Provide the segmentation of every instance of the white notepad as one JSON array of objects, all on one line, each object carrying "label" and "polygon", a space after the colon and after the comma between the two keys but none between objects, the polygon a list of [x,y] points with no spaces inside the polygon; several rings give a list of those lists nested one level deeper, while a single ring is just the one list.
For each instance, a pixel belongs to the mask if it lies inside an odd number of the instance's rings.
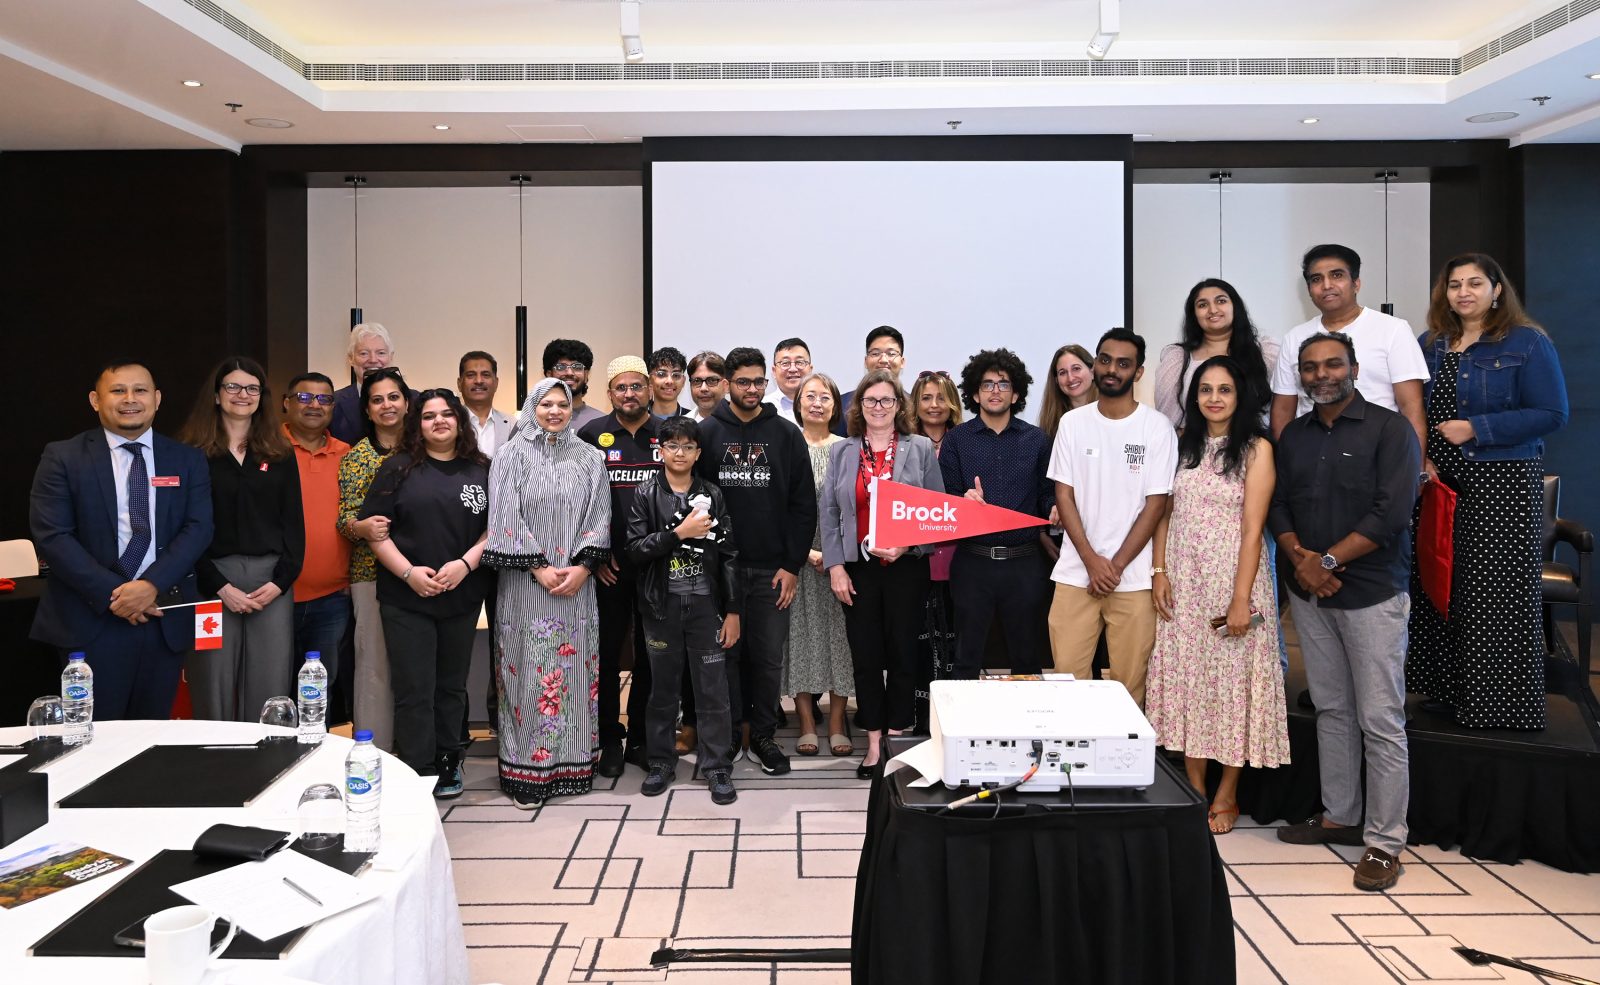
[{"label": "white notepad", "polygon": [[181,896],[233,920],[243,931],[266,941],[377,898],[375,894],[356,878],[294,851],[281,851],[260,862],[248,862],[170,887]]}]

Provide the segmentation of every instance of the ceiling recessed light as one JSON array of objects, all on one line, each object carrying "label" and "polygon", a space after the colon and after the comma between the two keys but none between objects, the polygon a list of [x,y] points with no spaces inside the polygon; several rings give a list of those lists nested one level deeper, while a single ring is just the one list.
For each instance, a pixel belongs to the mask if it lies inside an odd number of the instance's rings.
[{"label": "ceiling recessed light", "polygon": [[1300,122],[1307,125],[1320,123],[1319,117],[1307,117],[1301,119]]},{"label": "ceiling recessed light", "polygon": [[258,117],[256,118],[249,118],[245,122],[249,125],[261,128],[274,129],[283,129],[292,128],[294,124],[288,121],[272,118]]},{"label": "ceiling recessed light", "polygon": [[1500,122],[1516,118],[1520,115],[1516,112],[1506,111],[1492,112],[1479,114],[1466,118],[1466,122],[1473,123],[1489,123]]},{"label": "ceiling recessed light", "polygon": [[436,124],[432,127],[437,131],[447,131],[451,129],[450,125],[444,124]]},{"label": "ceiling recessed light", "polygon": [[185,87],[198,88],[204,86],[202,81],[190,79],[181,81],[181,85]]},{"label": "ceiling recessed light", "polygon": [[1600,81],[1600,72],[1592,73],[1586,76],[1590,80]]}]

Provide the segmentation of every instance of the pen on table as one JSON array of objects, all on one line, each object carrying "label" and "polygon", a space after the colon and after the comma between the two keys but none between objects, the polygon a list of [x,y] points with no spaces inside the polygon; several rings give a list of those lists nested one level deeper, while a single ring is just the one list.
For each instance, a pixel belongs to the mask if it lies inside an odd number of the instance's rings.
[{"label": "pen on table", "polygon": [[306,899],[319,907],[324,905],[321,901],[305,889],[298,885],[287,877],[283,877],[282,882],[297,893]]}]

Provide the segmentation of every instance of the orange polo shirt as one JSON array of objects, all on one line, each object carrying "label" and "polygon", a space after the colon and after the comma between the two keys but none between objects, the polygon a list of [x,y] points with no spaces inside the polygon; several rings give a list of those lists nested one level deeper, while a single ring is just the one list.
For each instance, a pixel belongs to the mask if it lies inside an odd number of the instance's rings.
[{"label": "orange polo shirt", "polygon": [[352,544],[336,530],[340,496],[338,477],[340,460],[350,449],[350,445],[329,434],[321,448],[315,451],[306,450],[296,440],[285,424],[284,429],[295,452],[300,477],[305,533],[305,555],[299,576],[293,585],[294,601],[299,602],[314,600],[348,588]]}]

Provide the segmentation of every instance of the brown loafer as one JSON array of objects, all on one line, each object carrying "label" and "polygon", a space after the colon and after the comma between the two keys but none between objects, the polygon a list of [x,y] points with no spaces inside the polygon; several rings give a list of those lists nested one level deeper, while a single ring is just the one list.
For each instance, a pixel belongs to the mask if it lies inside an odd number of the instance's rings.
[{"label": "brown loafer", "polygon": [[1310,845],[1319,844],[1333,844],[1360,847],[1364,844],[1362,827],[1356,825],[1328,827],[1323,824],[1324,815],[1319,813],[1297,824],[1286,825],[1277,829],[1277,840],[1292,844]]},{"label": "brown loafer", "polygon": [[675,755],[684,756],[692,754],[697,748],[697,731],[695,726],[689,725],[683,725],[678,729],[675,739]]},{"label": "brown loafer", "polygon": [[1368,847],[1355,869],[1353,880],[1355,888],[1365,891],[1383,891],[1393,887],[1404,869],[1398,857],[1376,848]]}]

